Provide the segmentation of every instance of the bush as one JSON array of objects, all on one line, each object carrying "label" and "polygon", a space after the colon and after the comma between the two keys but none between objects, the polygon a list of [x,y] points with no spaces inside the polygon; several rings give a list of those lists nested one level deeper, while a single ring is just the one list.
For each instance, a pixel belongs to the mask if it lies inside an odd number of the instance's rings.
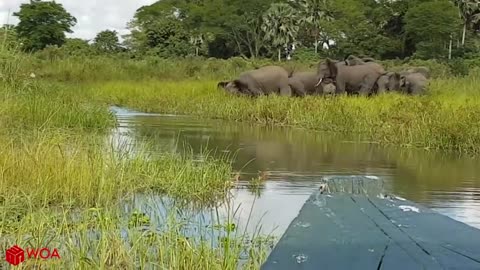
[{"label": "bush", "polygon": [[469,74],[469,67],[467,63],[464,60],[460,58],[454,58],[448,62],[448,64],[450,68],[451,74],[455,76],[459,76],[461,77],[465,76]]},{"label": "bush", "polygon": [[293,60],[301,62],[314,62],[319,60],[320,58],[319,54],[314,52],[316,51],[312,48],[299,48],[301,49],[297,49],[293,55]]}]

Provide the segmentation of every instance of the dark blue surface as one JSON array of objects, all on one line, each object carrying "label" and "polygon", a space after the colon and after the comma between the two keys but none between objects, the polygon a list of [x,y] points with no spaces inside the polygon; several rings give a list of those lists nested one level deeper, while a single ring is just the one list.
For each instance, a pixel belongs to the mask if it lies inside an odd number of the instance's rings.
[{"label": "dark blue surface", "polygon": [[349,193],[320,194],[318,191],[309,198],[298,215],[293,221],[262,267],[263,270],[276,269],[280,270],[311,269],[376,269],[480,269],[480,230],[459,222],[409,201],[389,197],[352,194],[350,188]]}]

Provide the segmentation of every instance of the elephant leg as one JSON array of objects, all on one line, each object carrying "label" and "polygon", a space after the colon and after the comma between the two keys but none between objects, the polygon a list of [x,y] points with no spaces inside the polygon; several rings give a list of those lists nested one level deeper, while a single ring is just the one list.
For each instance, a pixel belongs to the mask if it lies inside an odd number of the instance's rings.
[{"label": "elephant leg", "polygon": [[421,94],[423,91],[423,87],[416,85],[415,85],[411,87],[411,95],[421,95]]},{"label": "elephant leg", "polygon": [[303,97],[306,96],[306,93],[304,85],[299,85],[295,87],[292,87],[292,91],[295,95]]},{"label": "elephant leg", "polygon": [[386,88],[385,86],[381,85],[379,85],[377,91],[378,94],[380,95],[385,93],[387,89]]},{"label": "elephant leg", "polygon": [[343,81],[338,81],[336,87],[336,94],[338,95],[342,95],[346,94],[346,85],[345,81],[341,80]]},{"label": "elephant leg", "polygon": [[363,82],[359,91],[359,95],[362,96],[367,96],[370,94],[373,87],[376,81],[376,80],[369,77],[367,77]]},{"label": "elephant leg", "polygon": [[255,96],[257,97],[263,95],[264,93],[257,84],[253,83],[249,82],[251,83],[248,83],[248,91],[252,94],[250,95]]},{"label": "elephant leg", "polygon": [[288,85],[286,85],[280,88],[280,95],[282,96],[286,96],[291,97],[292,95],[292,90],[290,86]]}]

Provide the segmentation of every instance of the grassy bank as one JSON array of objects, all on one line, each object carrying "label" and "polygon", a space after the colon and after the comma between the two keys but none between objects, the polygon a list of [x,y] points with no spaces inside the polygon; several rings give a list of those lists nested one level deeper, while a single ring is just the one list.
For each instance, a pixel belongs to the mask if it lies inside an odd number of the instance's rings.
[{"label": "grassy bank", "polygon": [[[156,57],[149,57],[141,59],[126,59],[104,56],[64,57],[42,57],[35,56],[26,56],[15,66],[17,70],[25,73],[26,78],[33,71],[38,78],[51,81],[70,82],[96,82],[122,80],[139,81],[156,79],[173,81],[196,80],[216,80],[229,78],[247,70],[267,65],[281,65],[290,70],[314,70],[321,59],[305,61],[297,61],[277,62],[270,59],[246,59],[238,57],[232,58],[226,60],[222,59],[204,58],[199,57],[176,59],[163,59]],[[386,60],[381,62],[387,70],[401,70],[416,66],[427,66],[431,71],[433,77],[444,77],[458,74],[460,71],[464,72],[477,67],[480,60],[467,60],[451,65],[435,60],[412,60],[408,61],[396,60]]]},{"label": "grassy bank", "polygon": [[[229,158],[217,160],[206,157],[201,163],[188,153],[183,156],[168,155],[156,156],[148,154],[148,145],[140,145],[137,152],[132,153],[117,149],[105,142],[107,132],[116,124],[107,105],[121,105],[144,111],[195,115],[199,117],[292,126],[351,135],[374,142],[455,151],[471,154],[480,154],[480,94],[476,88],[478,71],[473,70],[469,76],[462,78],[453,77],[445,66],[434,62],[434,76],[427,97],[411,97],[392,94],[370,98],[341,97],[337,98],[308,97],[304,98],[264,97],[256,99],[229,96],[216,88],[217,80],[229,78],[245,70],[269,61],[251,62],[239,59],[223,60],[188,59],[177,62],[170,60],[61,59],[57,60],[44,60],[12,53],[0,64],[0,123],[4,128],[0,133],[0,205],[2,209],[0,223],[0,243],[4,249],[16,243],[22,246],[47,246],[60,248],[64,259],[58,262],[58,268],[105,269],[131,268],[131,266],[192,269],[236,269],[241,257],[246,257],[246,268],[258,269],[265,256],[268,243],[259,235],[245,236],[233,230],[230,222],[215,217],[209,227],[180,215],[185,209],[177,205],[167,206],[165,216],[154,216],[124,209],[124,204],[132,201],[136,194],[151,196],[167,195],[177,202],[196,202],[195,206],[215,205],[220,201],[228,201],[227,195],[232,186]],[[288,63],[302,69],[311,68],[307,63]],[[195,239],[188,236],[193,227],[198,233]],[[217,230],[214,242],[207,239]]]},{"label": "grassy bank", "polygon": [[[388,70],[398,70],[411,66],[428,66],[432,71],[433,78],[429,88],[429,95],[422,97],[410,97],[392,94],[373,98],[353,98],[349,97],[332,99],[310,97],[303,99],[290,99],[278,97],[266,97],[255,100],[228,96],[215,88],[218,80],[231,78],[245,70],[274,62],[267,60],[246,60],[239,58],[226,60],[194,58],[177,60],[152,58],[139,60],[114,59],[109,57],[78,59],[74,58],[58,59],[40,59],[36,57],[26,57],[19,68],[28,80],[29,71],[37,73],[36,83],[44,85],[43,89],[49,89],[37,108],[43,110],[41,114],[31,113],[18,118],[31,123],[33,116],[40,118],[39,125],[48,122],[56,122],[58,127],[99,127],[109,125],[107,106],[112,104],[129,107],[148,112],[188,114],[206,118],[217,118],[236,121],[248,121],[267,124],[288,125],[316,130],[336,132],[379,143],[454,151],[475,155],[480,152],[479,115],[480,93],[477,89],[479,70],[475,68],[475,61],[465,61],[464,65],[470,67],[470,74],[465,77],[453,77],[455,67],[436,61],[382,61]],[[316,63],[288,62],[281,65],[298,70],[313,69]],[[35,110],[13,103],[19,114]],[[65,105],[56,108],[57,112],[50,109],[51,96],[55,97],[52,102]],[[35,104],[29,101],[24,104]],[[18,122],[11,125],[22,125]]]},{"label": "grassy bank", "polygon": [[[236,269],[240,263],[244,269],[258,269],[265,258],[270,243],[257,234],[249,235],[236,231],[233,211],[227,211],[226,217],[213,215],[209,223],[201,222],[184,213],[188,209],[217,212],[220,206],[228,207],[229,191],[234,185],[232,179],[231,156],[213,160],[206,152],[202,160],[188,152],[181,156],[172,154],[152,155],[147,142],[139,142],[134,152],[109,141],[108,133],[115,125],[114,117],[102,101],[102,95],[75,83],[82,80],[70,80],[68,85],[58,84],[61,80],[50,79],[34,68],[35,58],[4,51],[0,53],[0,174],[0,247],[5,250],[16,244],[23,248],[58,248],[61,259],[47,261],[28,259],[18,268],[44,267],[56,269],[128,269],[138,267],[142,269],[160,268],[166,269]],[[173,204],[147,206],[160,212],[149,212],[130,206],[138,195],[148,198],[173,198]],[[68,65],[62,72],[68,80]],[[2,261],[0,268],[8,267],[7,262]]]},{"label": "grassy bank", "polygon": [[304,98],[264,97],[254,100],[246,98],[229,96],[216,89],[216,81],[186,81],[182,82],[148,81],[137,83],[122,81],[107,82],[86,86],[93,98],[108,103],[131,107],[142,111],[196,115],[200,117],[225,119],[235,121],[251,121],[265,124],[288,125],[316,130],[336,132],[349,135],[356,135],[365,140],[382,143],[454,151],[471,154],[480,154],[480,93],[477,89],[478,81],[476,73],[464,78],[456,78],[436,79],[431,81],[430,90],[427,96],[419,97],[391,94],[370,98],[345,97],[337,98],[308,97]]},{"label": "grassy bank", "polygon": [[[213,219],[211,224],[200,224],[187,216],[177,215],[188,204],[192,207],[214,205],[218,202],[228,200],[228,192],[233,185],[229,158],[213,159],[206,155],[202,162],[187,153],[182,156],[168,154],[157,156],[147,155],[146,145],[137,145],[135,152],[110,147],[102,134],[97,135],[91,132],[84,134],[47,131],[25,134],[18,138],[9,136],[0,138],[0,206],[2,210],[0,217],[0,244],[4,250],[15,244],[25,247],[43,247],[58,248],[63,256],[62,261],[51,261],[62,269],[91,269],[91,267],[105,269],[131,268],[135,265],[145,267],[156,265],[162,268],[203,269],[236,269],[240,256],[246,252],[246,268],[258,269],[267,248],[261,237],[243,235],[233,231],[221,231],[228,219]],[[132,200],[137,193],[147,197],[165,194],[177,202],[173,205],[164,206],[166,217],[125,210],[124,204]],[[208,241],[210,235],[220,235],[223,240]],[[186,230],[196,229],[195,237],[188,237]],[[214,233],[204,225],[215,226],[219,232]],[[252,240],[252,245],[247,245],[241,240]],[[29,260],[24,267],[35,263]]]}]

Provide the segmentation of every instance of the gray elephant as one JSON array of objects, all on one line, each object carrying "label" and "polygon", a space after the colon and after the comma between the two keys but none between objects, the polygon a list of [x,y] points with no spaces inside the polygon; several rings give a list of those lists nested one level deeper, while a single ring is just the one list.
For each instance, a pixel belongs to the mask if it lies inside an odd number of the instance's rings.
[{"label": "gray elephant", "polygon": [[217,86],[223,88],[228,92],[234,94],[239,94],[243,95],[256,96],[272,94],[279,94],[285,96],[292,96],[292,91],[289,82],[289,77],[292,75],[287,70],[279,66],[266,66],[244,72],[235,80],[229,81],[219,82]]},{"label": "gray elephant", "polygon": [[388,91],[399,91],[400,89],[400,82],[401,76],[399,73],[395,72],[389,72],[385,74],[380,76],[377,81],[376,86],[377,84],[377,93],[380,94],[384,93]]},{"label": "gray elephant", "polygon": [[298,96],[313,95],[317,95],[330,94],[335,92],[335,87],[333,83],[329,83],[328,84],[326,80],[323,84],[316,84],[319,80],[318,77],[317,72],[313,71],[305,71],[301,72],[297,72],[293,73],[289,80],[289,84],[292,90],[294,96]]},{"label": "gray elephant", "polygon": [[422,73],[418,72],[416,73],[410,73],[401,75],[400,80],[400,87],[402,91],[408,94],[415,95],[419,95],[424,93],[426,89],[428,83],[428,79]]},{"label": "gray elephant", "polygon": [[236,88],[233,82],[234,81],[222,81],[217,84],[217,88],[221,88],[225,90],[227,92],[233,95],[250,95],[249,91],[244,93],[240,92],[240,89]]},{"label": "gray elephant", "polygon": [[335,82],[337,94],[344,94],[348,90],[353,92],[358,91],[360,95],[365,96],[371,94],[372,91],[379,77],[387,72],[379,65],[372,65],[373,62],[369,62],[364,64],[349,66],[351,65],[340,64],[336,61],[327,58],[325,62],[321,62],[318,64],[317,73],[320,78],[318,84],[322,84],[325,79],[331,79]]},{"label": "gray elephant", "polygon": [[404,73],[402,74],[421,73],[423,75],[424,75],[425,78],[430,79],[430,69],[427,67],[422,66],[420,67],[414,67],[407,70],[401,73]]},{"label": "gray elephant", "polygon": [[370,66],[379,72],[383,73],[387,73],[386,72],[384,68],[381,64],[375,62],[375,59],[369,57],[363,58],[359,58],[353,55],[349,55],[345,60],[345,64],[349,66],[364,65],[368,65]]}]

